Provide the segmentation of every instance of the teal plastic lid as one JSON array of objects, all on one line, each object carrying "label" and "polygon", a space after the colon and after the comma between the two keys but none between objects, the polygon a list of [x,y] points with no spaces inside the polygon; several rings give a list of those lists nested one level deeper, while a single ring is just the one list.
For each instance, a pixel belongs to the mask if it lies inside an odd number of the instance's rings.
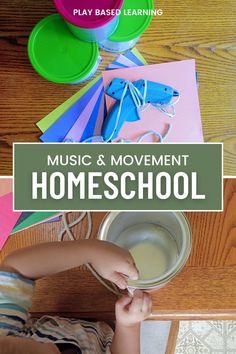
[{"label": "teal plastic lid", "polygon": [[125,0],[121,11],[120,18],[118,26],[116,30],[108,39],[109,41],[120,42],[124,42],[132,40],[141,36],[149,26],[152,19],[152,15],[148,13],[149,14],[137,15],[127,15],[133,11],[144,10],[154,10],[154,4],[153,0],[137,0],[139,1],[131,0]]},{"label": "teal plastic lid", "polygon": [[40,21],[34,28],[29,38],[28,47],[28,54],[32,65],[39,74],[46,79],[58,83],[74,83],[81,80],[90,74],[97,62],[99,57],[98,44],[94,43],[84,42],[73,36],[62,17],[58,14],[53,14]]}]

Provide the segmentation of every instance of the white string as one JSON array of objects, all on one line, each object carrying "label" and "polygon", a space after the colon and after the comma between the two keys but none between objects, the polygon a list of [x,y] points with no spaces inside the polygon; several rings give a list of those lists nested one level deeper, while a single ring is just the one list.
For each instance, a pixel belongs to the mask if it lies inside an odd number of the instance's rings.
[{"label": "white string", "polygon": [[[169,133],[171,129],[171,125],[169,123],[167,129],[167,130],[164,135],[163,135],[159,133],[154,131],[150,131],[143,134],[139,137],[138,138],[136,142],[139,143],[140,143],[147,137],[151,135],[153,135],[159,138],[159,143],[163,143],[164,139],[166,138]],[[132,140],[128,139],[120,139],[119,142],[124,143],[129,143],[133,142]]]},{"label": "white string", "polygon": [[[72,222],[73,223],[68,224],[67,219],[67,214],[65,213],[62,214],[62,219],[64,227],[60,232],[58,235],[58,239],[59,241],[63,241],[64,237],[64,235],[66,232],[70,240],[75,240],[75,238],[70,229],[72,227],[73,227],[78,224],[83,220],[86,215],[86,212],[82,212],[79,217]],[[89,223],[88,224],[89,226]]]},{"label": "white string", "polygon": [[[160,112],[166,114],[169,118],[173,118],[176,114],[176,111],[174,106],[179,102],[180,98],[180,93],[179,95],[176,100],[177,101],[172,102],[168,104],[163,104],[153,103],[152,105]],[[170,110],[172,111],[168,111],[168,107]]]},{"label": "white string", "polygon": [[[91,235],[92,229],[92,220],[91,213],[89,212],[81,212],[80,216],[70,223],[68,223],[67,217],[67,213],[63,213],[62,216],[63,227],[61,231],[59,232],[58,237],[58,241],[63,241],[65,233],[66,233],[71,241],[77,240],[76,239],[71,229],[72,228],[81,222],[85,217],[87,214],[87,230],[84,239],[89,239]],[[87,267],[98,281],[111,292],[119,297],[121,296],[121,292],[118,289],[115,284],[112,283],[108,284],[106,282],[95,270],[91,265],[91,264],[87,263],[86,265]]]}]

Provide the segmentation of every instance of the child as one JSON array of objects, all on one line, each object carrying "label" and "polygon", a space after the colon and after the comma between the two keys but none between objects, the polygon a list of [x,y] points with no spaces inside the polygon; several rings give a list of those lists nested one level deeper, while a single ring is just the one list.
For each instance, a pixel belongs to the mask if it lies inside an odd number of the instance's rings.
[{"label": "child", "polygon": [[124,296],[116,302],[115,310],[116,316],[116,326],[114,336],[112,330],[106,323],[100,322],[93,323],[79,320],[45,316],[38,320],[28,319],[28,312],[30,308],[34,286],[34,280],[76,267],[83,264],[90,263],[97,272],[104,278],[113,282],[121,289],[125,289],[127,285],[127,279],[137,279],[138,273],[131,254],[127,251],[109,242],[89,239],[70,242],[52,243],[41,244],[36,246],[15,251],[6,258],[0,268],[0,354],[85,354],[105,353],[120,354],[140,354],[140,322],[149,316],[151,312],[151,298],[146,292],[136,291],[133,297]]}]

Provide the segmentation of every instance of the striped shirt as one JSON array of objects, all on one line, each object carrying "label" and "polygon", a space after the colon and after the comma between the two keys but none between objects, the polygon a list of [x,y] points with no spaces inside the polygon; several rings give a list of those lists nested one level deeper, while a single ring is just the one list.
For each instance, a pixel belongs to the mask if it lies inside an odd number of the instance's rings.
[{"label": "striped shirt", "polygon": [[110,353],[110,346],[112,341],[113,333],[112,329],[105,322],[98,322],[94,323],[75,319],[70,319],[58,317],[44,316],[39,319],[34,319],[30,318],[29,313],[32,303],[32,299],[35,283],[31,280],[14,273],[4,272],[0,272],[0,336],[13,336],[29,338],[42,342],[52,342],[59,346],[63,344],[73,345],[78,349],[78,353],[85,354],[91,354]]}]

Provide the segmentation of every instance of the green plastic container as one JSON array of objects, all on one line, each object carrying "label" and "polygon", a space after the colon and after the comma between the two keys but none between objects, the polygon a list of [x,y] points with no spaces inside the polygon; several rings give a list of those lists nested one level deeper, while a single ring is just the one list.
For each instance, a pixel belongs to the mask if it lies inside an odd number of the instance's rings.
[{"label": "green plastic container", "polygon": [[128,11],[136,10],[154,10],[154,4],[153,0],[125,0],[121,11],[119,23],[117,28],[115,32],[106,40],[98,43],[101,49],[112,52],[121,52],[127,50],[131,48],[136,44],[140,37],[146,30],[150,24],[152,19],[152,14],[137,15],[127,16]]},{"label": "green plastic container", "polygon": [[34,28],[30,36],[28,44],[28,53],[31,63],[34,68],[43,78],[56,83],[74,84],[83,82],[89,79],[96,71],[101,60],[99,56],[98,46],[97,43],[90,43],[81,41],[72,35],[67,26],[63,18],[58,14],[54,14],[47,17],[40,21]]}]

